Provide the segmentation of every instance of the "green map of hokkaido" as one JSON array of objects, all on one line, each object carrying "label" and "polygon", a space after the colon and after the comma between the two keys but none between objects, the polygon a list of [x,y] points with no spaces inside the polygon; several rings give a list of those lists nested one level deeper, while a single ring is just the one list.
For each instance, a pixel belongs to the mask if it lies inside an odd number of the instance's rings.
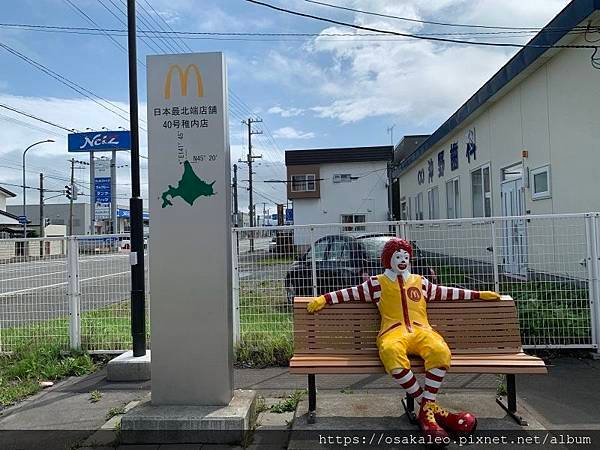
[{"label": "green map of hokkaido", "polygon": [[203,196],[211,196],[215,195],[213,188],[215,181],[211,183],[207,183],[198,177],[195,173],[190,163],[186,160],[184,163],[184,171],[182,176],[178,183],[177,187],[169,186],[168,190],[162,193],[161,197],[163,202],[161,207],[173,206],[171,200],[176,197],[180,197],[187,203],[192,206],[197,198]]}]

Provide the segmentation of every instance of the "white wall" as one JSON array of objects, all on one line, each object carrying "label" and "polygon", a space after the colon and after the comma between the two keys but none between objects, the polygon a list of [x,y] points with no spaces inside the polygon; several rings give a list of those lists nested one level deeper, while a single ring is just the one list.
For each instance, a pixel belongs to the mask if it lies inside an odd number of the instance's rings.
[{"label": "white wall", "polygon": [[[334,223],[341,223],[341,215],[346,214],[365,214],[367,222],[387,221],[388,214],[387,173],[385,161],[377,161],[373,162],[360,162],[321,164],[320,169],[320,199],[294,199],[294,225]],[[334,174],[349,174],[359,178],[348,183],[333,183]],[[309,239],[300,233],[296,233],[295,244],[303,244],[308,243]],[[327,233],[323,228],[317,238]]]},{"label": "white wall", "polygon": [[[440,218],[447,218],[446,197],[446,181],[459,176],[460,181],[462,217],[473,217],[471,178],[471,171],[488,163],[491,169],[492,215],[501,216],[501,178],[502,168],[521,161],[522,150],[528,150],[525,166],[531,169],[550,165],[551,198],[533,201],[531,189],[525,190],[525,211],[531,214],[552,214],[600,211],[600,196],[598,192],[598,175],[600,171],[600,71],[591,67],[589,52],[573,49],[563,49],[546,59],[519,80],[504,93],[477,112],[475,116],[434,147],[400,177],[400,196],[412,199],[411,218],[414,218],[414,198],[419,192],[423,192],[425,218],[427,218],[427,190],[437,185],[440,193]],[[565,220],[540,226],[531,222],[526,223],[528,263],[534,270],[555,272],[553,253],[540,251],[570,241],[569,255],[560,261],[566,273],[580,272],[579,260],[585,256],[585,234],[582,221],[574,220],[570,223]],[[467,130],[476,129],[477,143],[477,159],[469,164],[465,155]],[[459,169],[450,171],[450,144],[458,141]],[[443,177],[437,177],[437,154],[443,150],[445,154],[445,173]],[[427,161],[433,157],[435,169],[434,180],[429,184],[427,174]],[[419,169],[425,169],[425,183],[420,185],[416,182]],[[586,44],[582,37],[573,43]],[[482,261],[488,258],[483,251],[480,256]]]},{"label": "white wall", "polygon": [[6,202],[7,198],[4,194],[0,193],[0,210],[7,212],[6,211]]},{"label": "white wall", "polygon": [[[460,127],[426,154],[400,177],[400,197],[408,196],[413,199],[412,217],[414,218],[414,196],[419,192],[423,192],[425,218],[427,214],[427,190],[437,185],[440,193],[440,218],[446,218],[446,181],[458,176],[460,180],[462,217],[473,217],[470,172],[483,164],[490,164],[492,180],[492,209],[495,216],[502,215],[500,193],[501,169],[521,160],[521,150],[528,150],[527,166],[532,169],[549,164],[551,169],[552,198],[533,201],[530,190],[526,192],[526,208],[532,214],[583,212],[600,210],[600,197],[597,193],[597,176],[600,166],[600,71],[591,67],[588,52],[574,49],[564,49],[509,90],[504,96],[485,106],[478,116]],[[468,163],[465,154],[467,130],[476,129],[477,145],[477,159]],[[454,141],[459,143],[459,169],[450,171],[450,146]],[[444,149],[446,166],[444,177],[437,177],[437,154]],[[429,183],[427,177],[427,161],[433,157],[435,168],[434,181]],[[417,174],[420,169],[425,169],[425,184],[417,185]],[[574,43],[584,43],[583,38]]]}]

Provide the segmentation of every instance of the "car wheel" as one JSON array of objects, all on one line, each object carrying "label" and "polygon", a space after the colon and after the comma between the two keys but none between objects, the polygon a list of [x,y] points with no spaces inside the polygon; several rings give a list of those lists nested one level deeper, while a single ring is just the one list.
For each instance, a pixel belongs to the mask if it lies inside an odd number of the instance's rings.
[{"label": "car wheel", "polygon": [[291,305],[292,303],[293,305],[294,298],[296,295],[296,291],[293,285],[291,285],[286,287],[286,293],[287,303]]}]

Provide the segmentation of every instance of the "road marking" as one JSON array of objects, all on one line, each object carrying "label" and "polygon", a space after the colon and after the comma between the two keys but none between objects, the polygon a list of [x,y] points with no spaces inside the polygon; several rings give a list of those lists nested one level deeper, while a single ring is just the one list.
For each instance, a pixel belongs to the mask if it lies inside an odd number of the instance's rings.
[{"label": "road marking", "polygon": [[66,270],[61,271],[44,273],[36,275],[25,276],[23,277],[18,277],[7,279],[0,279],[0,284],[4,283],[5,282],[16,280],[23,280],[23,279],[39,277],[49,275],[64,273],[66,273]]},{"label": "road marking", "polygon": [[[68,283],[66,282],[62,282],[60,283],[56,283],[54,284],[41,286],[8,292],[2,293],[0,294],[0,298],[15,295],[34,291],[42,289],[52,288],[65,285]],[[104,275],[97,277],[92,277],[80,280],[80,284],[81,283],[93,280],[97,280],[101,279],[115,276],[119,276],[130,273],[129,269],[128,271],[121,272],[117,273]]]}]

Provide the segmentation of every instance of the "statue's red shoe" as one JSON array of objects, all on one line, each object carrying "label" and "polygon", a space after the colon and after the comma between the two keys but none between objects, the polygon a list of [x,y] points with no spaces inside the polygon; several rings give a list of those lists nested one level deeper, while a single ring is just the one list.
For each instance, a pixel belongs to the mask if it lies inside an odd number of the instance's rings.
[{"label": "statue's red shoe", "polygon": [[455,412],[457,413],[450,412],[436,403],[432,408],[436,422],[440,425],[447,431],[455,437],[466,436],[471,434],[475,431],[477,424],[477,420],[474,415],[468,412]]},{"label": "statue's red shoe", "polygon": [[437,423],[435,418],[436,404],[431,401],[424,401],[421,405],[417,419],[420,428],[425,438],[431,443],[442,444],[447,443],[449,436],[447,432]]}]

